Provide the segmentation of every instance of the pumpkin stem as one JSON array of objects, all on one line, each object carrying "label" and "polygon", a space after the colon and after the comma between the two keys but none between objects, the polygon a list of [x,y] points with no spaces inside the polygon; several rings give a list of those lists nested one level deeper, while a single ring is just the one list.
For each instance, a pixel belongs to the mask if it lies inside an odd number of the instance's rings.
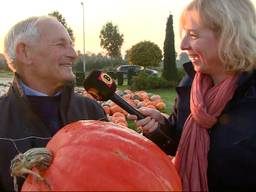
[{"label": "pumpkin stem", "polygon": [[34,168],[40,171],[47,169],[51,164],[53,157],[53,155],[51,151],[46,148],[33,148],[31,149],[30,149],[24,153],[20,153],[14,157],[14,158],[11,162],[10,173],[11,171],[11,176],[13,177],[14,187],[15,191],[18,191],[17,181],[16,177],[24,177],[25,174],[30,174],[41,181],[42,181],[46,184],[50,191],[51,187],[47,181],[38,173],[32,170]]}]

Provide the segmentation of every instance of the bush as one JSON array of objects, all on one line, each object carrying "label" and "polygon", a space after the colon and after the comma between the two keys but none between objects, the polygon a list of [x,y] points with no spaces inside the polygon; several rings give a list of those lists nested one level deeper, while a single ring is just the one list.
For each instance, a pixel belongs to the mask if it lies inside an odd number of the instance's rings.
[{"label": "bush", "polygon": [[154,89],[165,88],[169,88],[175,86],[170,82],[169,82],[161,77],[148,75],[148,74],[144,72],[140,72],[138,75],[133,77],[131,87],[132,90],[141,90]]},{"label": "bush", "polygon": [[129,68],[127,75],[127,84],[130,86],[132,83],[132,79],[136,74],[136,72],[130,69]]},{"label": "bush", "polygon": [[76,77],[76,85],[79,86],[83,86],[83,81],[84,83],[85,76],[84,72],[79,71],[75,71],[74,73]]},{"label": "bush", "polygon": [[123,85],[124,81],[123,72],[117,72],[117,83],[119,86]]},{"label": "bush", "polygon": [[[127,62],[126,61],[119,58],[113,58],[105,56],[99,55],[86,55],[85,58],[85,64],[86,72],[89,72],[93,70],[97,70],[112,71],[118,66],[120,65],[127,64]],[[83,71],[83,59],[81,55],[80,55],[75,62],[73,66],[73,70],[76,71]]]},{"label": "bush", "polygon": [[108,71],[107,74],[111,76],[111,78],[115,80],[116,78],[117,80],[117,73],[114,71]]},{"label": "bush", "polygon": [[2,71],[7,70],[9,69],[7,64],[3,61],[0,61],[0,70],[4,70]]}]

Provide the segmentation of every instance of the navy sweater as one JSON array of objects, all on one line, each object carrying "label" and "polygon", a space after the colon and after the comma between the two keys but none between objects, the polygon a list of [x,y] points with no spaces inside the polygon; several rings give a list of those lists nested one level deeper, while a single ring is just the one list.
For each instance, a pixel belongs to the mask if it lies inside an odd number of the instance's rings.
[{"label": "navy sweater", "polygon": [[28,99],[30,103],[32,109],[45,124],[48,128],[49,127],[53,136],[59,129],[59,128],[63,126],[61,121],[60,112],[60,95],[58,96],[27,96]]}]

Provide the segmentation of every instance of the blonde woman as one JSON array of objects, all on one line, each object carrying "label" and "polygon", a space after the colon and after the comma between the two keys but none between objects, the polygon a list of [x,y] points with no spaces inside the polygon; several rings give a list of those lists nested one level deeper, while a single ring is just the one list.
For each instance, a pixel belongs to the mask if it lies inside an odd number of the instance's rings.
[{"label": "blonde woman", "polygon": [[[183,65],[187,74],[177,89],[177,98],[173,112],[168,119],[155,110],[144,108],[140,111],[147,117],[136,121],[137,126],[141,128],[146,136],[153,140],[168,154],[175,156],[173,161],[180,175],[184,191],[235,191],[256,190],[256,122],[256,18],[254,6],[250,0],[193,0],[184,10],[180,19],[180,28],[182,39],[180,47],[189,55],[191,62]],[[129,118],[136,120],[136,116],[130,115]]]}]

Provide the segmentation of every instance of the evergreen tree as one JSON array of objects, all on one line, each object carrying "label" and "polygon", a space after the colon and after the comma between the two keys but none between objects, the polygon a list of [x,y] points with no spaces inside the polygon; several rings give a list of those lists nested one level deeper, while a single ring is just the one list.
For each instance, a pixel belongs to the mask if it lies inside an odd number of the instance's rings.
[{"label": "evergreen tree", "polygon": [[174,40],[173,21],[173,17],[174,16],[170,15],[167,21],[166,28],[166,34],[164,44],[164,53],[163,70],[162,77],[169,81],[176,82],[178,81],[178,74],[176,64],[175,49]]}]

